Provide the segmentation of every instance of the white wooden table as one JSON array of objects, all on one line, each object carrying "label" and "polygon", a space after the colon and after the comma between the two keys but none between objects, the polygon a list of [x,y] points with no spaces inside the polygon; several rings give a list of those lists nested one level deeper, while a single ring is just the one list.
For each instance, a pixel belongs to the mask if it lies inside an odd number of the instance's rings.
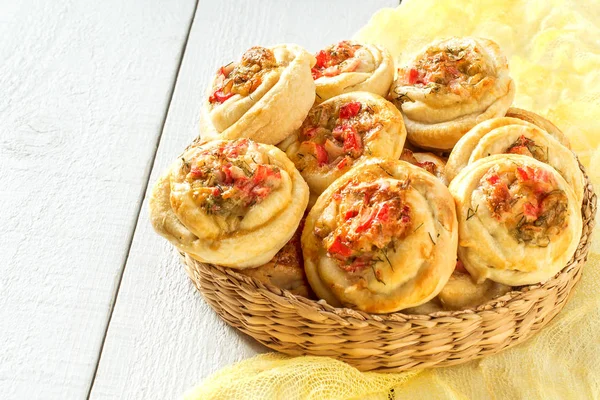
[{"label": "white wooden table", "polygon": [[254,44],[298,43],[311,51],[352,36],[378,8],[396,6],[398,0],[253,0],[130,0],[78,1],[0,0],[0,399],[156,399],[179,398],[183,392],[223,366],[268,350],[220,321],[192,286],[170,245],[154,233],[148,221],[146,194],[162,169],[197,135],[200,101],[212,72]]}]

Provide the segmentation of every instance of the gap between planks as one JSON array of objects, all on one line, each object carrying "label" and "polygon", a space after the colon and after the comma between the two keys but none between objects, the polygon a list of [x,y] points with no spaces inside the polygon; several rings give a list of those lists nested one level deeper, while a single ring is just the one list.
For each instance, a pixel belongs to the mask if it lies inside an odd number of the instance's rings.
[{"label": "gap between planks", "polygon": [[137,202],[137,210],[135,218],[136,222],[129,236],[126,255],[122,265],[118,276],[118,280],[112,300],[110,303],[110,309],[97,359],[86,397],[89,400],[93,389],[104,348],[105,343],[120,289],[125,270],[129,257],[132,245],[139,223],[139,219],[145,195],[147,191],[151,174],[153,170],[158,149],[164,130],[179,74],[186,51],[188,42],[198,6],[200,0],[196,0],[189,22],[185,39],[182,46],[176,73],[174,77],[171,89],[169,95],[169,101],[165,110],[163,117],[160,131],[155,143],[154,151],[149,160],[148,166],[144,172],[145,176],[145,183],[141,189]]}]

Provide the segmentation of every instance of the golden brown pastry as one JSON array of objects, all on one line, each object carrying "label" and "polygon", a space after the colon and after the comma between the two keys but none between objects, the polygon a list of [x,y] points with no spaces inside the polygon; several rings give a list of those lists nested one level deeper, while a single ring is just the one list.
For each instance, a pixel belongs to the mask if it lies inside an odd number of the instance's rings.
[{"label": "golden brown pastry", "polygon": [[371,158],[352,169],[323,192],[308,215],[302,237],[302,243],[306,274],[313,291],[332,306],[346,306],[373,313],[388,313],[425,303],[437,295],[447,281],[455,266],[457,239],[457,223],[454,205],[448,189],[435,177],[423,169],[402,161]]},{"label": "golden brown pastry", "polygon": [[400,159],[422,168],[434,175],[439,179],[447,186],[448,184],[445,173],[445,169],[446,161],[442,158],[430,152],[414,152],[404,147]]},{"label": "golden brown pastry", "polygon": [[292,163],[283,152],[271,145],[259,144],[247,139],[240,139],[233,141],[214,141],[204,144],[192,144],[158,181],[153,189],[149,204],[151,221],[156,231],[165,237],[179,249],[199,261],[241,269],[259,266],[268,262],[291,238],[302,217],[308,201],[308,187]]},{"label": "golden brown pastry", "polygon": [[299,170],[311,189],[310,205],[314,204],[317,198],[325,189],[357,163],[368,157],[379,157],[397,159],[401,153],[406,134],[401,114],[392,104],[380,96],[366,92],[353,92],[334,97],[312,108],[299,130],[290,137],[286,152]]},{"label": "golden brown pastry", "polygon": [[386,96],[394,77],[394,66],[392,58],[389,52],[380,46],[349,41],[343,41],[319,51],[316,55],[316,63],[312,69],[312,73],[316,86],[316,102],[319,103],[335,96],[345,93],[357,91],[366,91],[382,96]]},{"label": "golden brown pastry", "polygon": [[519,154],[532,157],[555,168],[572,187],[579,202],[583,200],[585,182],[576,157],[570,150],[549,134],[536,126],[522,120],[508,117],[503,117],[489,120],[477,125],[461,138],[451,153],[446,166],[446,177],[450,181],[466,166],[482,158],[497,154]]},{"label": "golden brown pastry", "polygon": [[574,253],[581,237],[582,225],[580,207],[572,188],[555,169],[528,156],[509,154],[503,154],[484,158],[469,165],[450,183],[449,189],[455,199],[459,224],[459,240],[458,255],[471,275],[479,282],[489,279],[506,285],[517,286],[542,282],[552,277],[565,266]]},{"label": "golden brown pastry", "polygon": [[304,225],[301,223],[291,239],[284,246],[269,262],[259,267],[240,270],[239,272],[247,276],[252,277],[265,284],[269,284],[297,295],[309,298],[312,294],[307,280],[303,266],[302,252],[300,240],[302,229]]},{"label": "golden brown pastry", "polygon": [[434,42],[419,54],[405,67],[399,69],[396,80],[392,85],[389,96],[403,113],[408,134],[408,140],[417,146],[428,149],[448,150],[452,148],[462,135],[478,123],[488,119],[503,116],[511,105],[515,91],[515,84],[509,75],[507,61],[497,44],[488,39],[467,37],[463,38],[456,37]]},{"label": "golden brown pastry", "polygon": [[268,48],[256,46],[246,51],[239,62],[228,64],[219,68],[211,86],[202,111],[201,136],[204,140],[248,138],[262,143],[271,144],[279,143],[300,126],[315,99],[315,86],[311,73],[311,68],[315,62],[314,57],[300,46],[289,44],[283,44]]}]

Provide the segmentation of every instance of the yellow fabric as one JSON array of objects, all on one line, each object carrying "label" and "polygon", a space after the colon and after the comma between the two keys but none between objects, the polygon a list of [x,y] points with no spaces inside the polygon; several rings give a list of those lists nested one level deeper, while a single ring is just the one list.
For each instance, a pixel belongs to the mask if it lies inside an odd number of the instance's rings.
[{"label": "yellow fabric", "polygon": [[[331,359],[310,357],[289,358],[281,355],[261,355],[220,371],[186,394],[186,399],[432,399],[600,399],[600,237],[596,235],[581,281],[568,305],[544,330],[528,341],[507,351],[459,366],[398,374],[361,373],[346,364]],[[433,39],[453,35],[480,35],[497,41],[507,55],[512,75],[517,83],[516,106],[534,111],[550,119],[567,134],[595,184],[600,183],[600,20],[600,2],[596,0],[489,0],[483,1],[451,0],[406,0],[396,9],[383,9],[358,33],[357,38],[386,45],[401,62]]]}]

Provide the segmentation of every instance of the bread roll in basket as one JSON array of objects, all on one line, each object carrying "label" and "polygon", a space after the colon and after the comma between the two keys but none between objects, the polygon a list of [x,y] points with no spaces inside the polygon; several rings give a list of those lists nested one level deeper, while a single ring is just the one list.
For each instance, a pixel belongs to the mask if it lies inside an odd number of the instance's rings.
[{"label": "bread roll in basket", "polygon": [[198,262],[185,253],[181,253],[181,258],[188,274],[205,299],[224,321],[272,349],[290,355],[311,355],[332,357],[347,362],[362,371],[382,371],[395,372],[418,368],[450,366],[495,353],[524,341],[541,329],[562,309],[579,279],[588,254],[596,211],[596,196],[584,170],[580,165],[585,177],[584,197],[581,209],[583,230],[575,254],[561,271],[544,283],[517,287],[512,291],[477,307],[458,311],[441,311],[420,315],[413,315],[400,312],[378,315],[347,308],[335,308],[323,301],[311,300],[260,282],[233,269]]}]

